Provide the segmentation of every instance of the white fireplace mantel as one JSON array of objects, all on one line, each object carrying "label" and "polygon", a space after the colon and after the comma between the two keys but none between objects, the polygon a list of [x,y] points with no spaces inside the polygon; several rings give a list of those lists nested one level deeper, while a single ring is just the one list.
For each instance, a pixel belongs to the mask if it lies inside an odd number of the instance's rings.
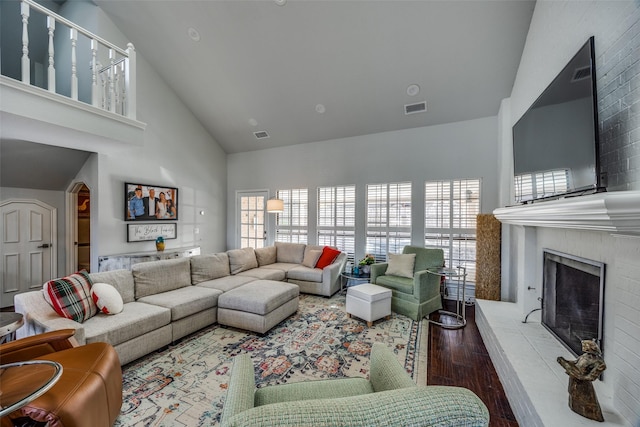
[{"label": "white fireplace mantel", "polygon": [[609,232],[613,234],[636,235],[640,236],[640,191],[620,191],[616,192],[607,192],[575,197],[568,197],[555,200],[495,209],[494,214],[497,219],[506,224],[540,227],[547,227]]}]

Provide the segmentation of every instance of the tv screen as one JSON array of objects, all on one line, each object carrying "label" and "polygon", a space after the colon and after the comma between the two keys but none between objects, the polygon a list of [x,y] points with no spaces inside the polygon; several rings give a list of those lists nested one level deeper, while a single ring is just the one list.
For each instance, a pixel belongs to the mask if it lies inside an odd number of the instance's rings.
[{"label": "tv screen", "polygon": [[595,81],[594,41],[592,36],[570,61],[513,127],[513,143],[515,190],[516,201],[520,203],[572,194],[592,193],[601,189],[599,169],[598,146],[598,126]]}]

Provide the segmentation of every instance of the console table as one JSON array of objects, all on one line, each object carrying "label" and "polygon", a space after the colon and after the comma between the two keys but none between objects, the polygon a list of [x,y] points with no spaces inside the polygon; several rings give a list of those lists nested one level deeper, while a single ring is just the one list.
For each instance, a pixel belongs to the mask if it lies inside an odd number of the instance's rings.
[{"label": "console table", "polygon": [[118,254],[98,257],[98,272],[122,269],[130,270],[132,265],[143,262],[155,261],[160,260],[188,257],[196,255],[200,255],[200,247],[183,247],[179,248],[168,249],[162,252],[154,251],[139,252]]}]

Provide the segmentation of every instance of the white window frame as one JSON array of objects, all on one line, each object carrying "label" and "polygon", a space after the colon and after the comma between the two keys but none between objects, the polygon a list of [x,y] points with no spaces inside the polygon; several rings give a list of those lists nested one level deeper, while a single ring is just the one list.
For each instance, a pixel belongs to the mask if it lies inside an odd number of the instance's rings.
[{"label": "white window frame", "polygon": [[356,204],[356,185],[346,185],[348,186],[320,187],[317,190],[317,223],[316,228],[318,245],[333,246],[348,254],[348,261],[354,261],[355,257],[355,226]]},{"label": "white window frame", "polygon": [[467,274],[467,283],[475,283],[476,267],[476,240],[477,236],[476,223],[477,216],[481,211],[481,179],[461,179],[453,180],[425,181],[425,227],[424,235],[425,247],[443,248],[446,267],[465,267]]},{"label": "white window frame", "polygon": [[398,183],[368,184],[366,198],[367,202],[366,223],[366,253],[374,256],[377,262],[385,262],[388,252],[401,253],[403,248],[411,243],[412,222],[411,218],[412,210],[412,182],[400,182]]},{"label": "white window frame", "polygon": [[303,189],[297,189],[277,190],[277,198],[283,200],[284,206],[283,212],[276,214],[276,232],[275,241],[308,244],[308,189]]}]

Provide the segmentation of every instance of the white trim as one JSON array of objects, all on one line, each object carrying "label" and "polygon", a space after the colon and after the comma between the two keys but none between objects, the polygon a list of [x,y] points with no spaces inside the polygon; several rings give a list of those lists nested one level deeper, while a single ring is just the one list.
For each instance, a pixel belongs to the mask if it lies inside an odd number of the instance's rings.
[{"label": "white trim", "polygon": [[618,191],[620,192],[601,193],[541,202],[530,204],[496,209],[493,214],[504,224],[585,230],[588,231],[604,231],[612,234],[635,235],[640,235],[640,191]]}]

